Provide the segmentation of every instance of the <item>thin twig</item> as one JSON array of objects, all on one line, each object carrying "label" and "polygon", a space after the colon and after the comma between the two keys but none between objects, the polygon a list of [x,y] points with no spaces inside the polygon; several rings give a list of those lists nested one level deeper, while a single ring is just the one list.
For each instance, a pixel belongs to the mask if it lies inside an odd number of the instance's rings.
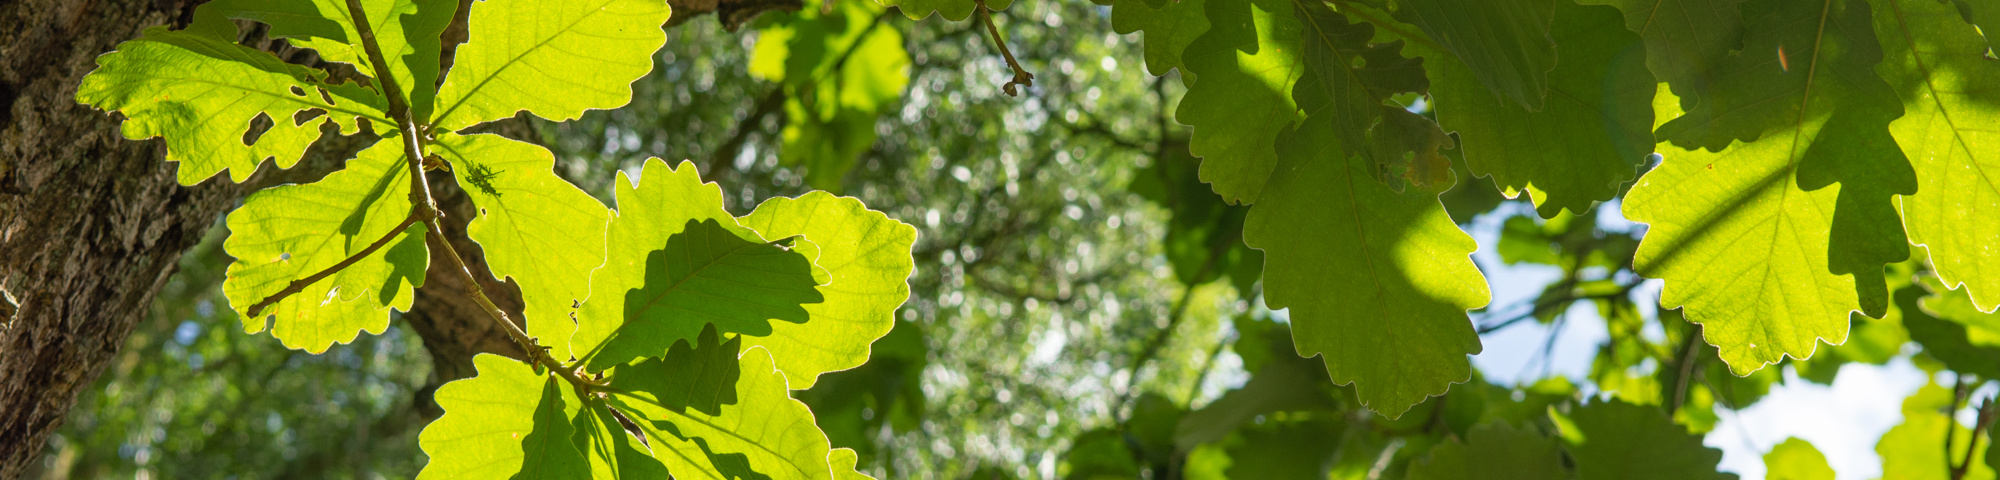
[{"label": "thin twig", "polygon": [[996,48],[1001,52],[1007,64],[1014,72],[1014,77],[1003,86],[1003,91],[1010,96],[1018,96],[1017,85],[1032,87],[1034,76],[1023,68],[1008,48],[1004,39],[994,23],[989,9],[983,0],[977,2],[980,16],[987,29]]},{"label": "thin twig", "polygon": [[1964,458],[1952,469],[1951,480],[1962,480],[1969,471],[1969,468],[1973,461],[1974,452],[1978,450],[1978,443],[1981,435],[1989,429],[1994,419],[1996,398],[1990,397],[1981,403],[1975,424],[1970,436]]},{"label": "thin twig", "polygon": [[485,294],[463,260],[444,236],[422,166],[423,145],[416,122],[411,118],[407,104],[391,75],[385,74],[389,69],[359,0],[346,0],[349,10],[390,106],[390,112],[404,138],[406,158],[412,181],[410,199],[414,208],[412,216],[425,223],[431,235],[444,250],[443,256],[451,262],[450,270],[460,276],[465,289],[488,314],[528,355],[530,364],[540,364],[580,387],[602,387],[602,383],[583,379],[577,369],[565,368],[508,318]]},{"label": "thin twig", "polygon": [[[1967,384],[1967,375],[1961,374],[1955,379],[1953,391],[1953,398],[1948,408],[1943,413],[1949,419],[1964,405],[1971,391],[1972,386]],[[1956,422],[1952,420],[1944,430],[1943,457],[1948,471],[1955,471],[1960,467],[1954,463],[1952,456]]]},{"label": "thin twig", "polygon": [[256,318],[268,307],[290,296],[301,292],[304,288],[346,268],[377,251],[406,230],[420,218],[421,212],[414,210],[399,224],[383,236],[360,251],[327,268],[306,277],[292,281],[283,289],[251,306],[247,311],[249,317]]},{"label": "thin twig", "polygon": [[1672,398],[1668,399],[1670,407],[1667,411],[1669,415],[1675,414],[1685,403],[1687,389],[1689,385],[1689,379],[1693,373],[1694,366],[1701,361],[1704,357],[1699,356],[1703,343],[1700,339],[1702,332],[1701,324],[1695,324],[1689,330],[1683,340],[1684,347],[1680,349],[1682,353],[1677,365],[1679,372]]}]

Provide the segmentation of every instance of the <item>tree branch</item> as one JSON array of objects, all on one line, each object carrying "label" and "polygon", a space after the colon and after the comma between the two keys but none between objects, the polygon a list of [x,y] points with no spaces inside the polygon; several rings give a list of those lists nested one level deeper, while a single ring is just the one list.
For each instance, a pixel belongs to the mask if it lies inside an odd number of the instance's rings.
[{"label": "tree branch", "polygon": [[989,9],[983,0],[977,0],[979,14],[988,31],[995,46],[1002,54],[1007,64],[1014,71],[1014,76],[1003,87],[1003,91],[1010,96],[1018,96],[1017,85],[1032,87],[1034,76],[1023,68],[1008,48],[1004,39],[994,23]]},{"label": "tree branch", "polygon": [[[1988,398],[1982,403],[1963,458],[1951,471],[1951,480],[1962,480],[1969,471],[1981,435],[1986,432],[1994,421],[1996,398]],[[1947,462],[1950,463],[1949,450],[1947,450]]]},{"label": "tree branch", "polygon": [[467,292],[510,337],[522,346],[530,358],[530,363],[545,366],[580,388],[601,387],[600,383],[581,378],[580,369],[569,369],[553,358],[518,326],[514,325],[507,317],[485,294],[458,253],[443,236],[438,213],[431,195],[421,163],[424,157],[423,140],[418,134],[418,126],[410,115],[407,103],[389,71],[387,62],[368,22],[368,18],[359,0],[346,0],[349,11],[376,72],[376,77],[390,106],[390,114],[397,123],[402,136],[411,182],[410,200],[413,206],[412,217],[422,219],[429,233],[444,248],[443,256],[451,262],[451,270],[460,276]]}]

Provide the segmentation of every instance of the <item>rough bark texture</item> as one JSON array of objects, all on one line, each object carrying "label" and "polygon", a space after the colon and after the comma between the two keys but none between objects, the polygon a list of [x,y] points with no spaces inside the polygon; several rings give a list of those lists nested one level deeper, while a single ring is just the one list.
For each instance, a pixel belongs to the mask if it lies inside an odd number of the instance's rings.
[{"label": "rough bark texture", "polygon": [[[151,26],[186,20],[193,3],[168,0],[0,0],[0,478],[14,478],[42,458],[43,445],[74,404],[79,390],[91,385],[147,312],[153,297],[174,271],[182,252],[199,241],[204,231],[251,190],[278,183],[311,181],[336,167],[371,139],[331,137],[315,145],[298,167],[284,171],[267,168],[240,186],[220,177],[192,187],[179,186],[160,142],[123,140],[115,117],[73,102],[75,87],[95,66],[94,58]],[[404,317],[432,351],[437,367],[432,386],[471,375],[470,357],[479,351],[521,355],[503,334],[465,300],[447,280],[434,280],[435,287],[419,291],[418,311]],[[463,195],[440,199],[455,227],[446,227],[481,278],[486,278],[484,264],[461,230],[471,211]],[[297,63],[314,64],[314,55],[260,40],[251,41]],[[494,301],[518,309],[518,292],[489,284]],[[262,37],[255,28],[245,36]]]},{"label": "rough bark texture", "polygon": [[241,187],[216,180],[196,187],[179,187],[170,165],[163,165],[161,143],[125,141],[118,135],[114,118],[71,101],[80,79],[96,66],[92,59],[148,26],[165,23],[178,8],[148,0],[21,0],[0,4],[0,286],[18,301],[19,309],[0,330],[0,478],[15,478],[31,463],[39,461],[43,443],[73,405],[79,389],[90,385],[117,351],[171,272],[183,250],[199,241],[204,230],[241,195]]}]

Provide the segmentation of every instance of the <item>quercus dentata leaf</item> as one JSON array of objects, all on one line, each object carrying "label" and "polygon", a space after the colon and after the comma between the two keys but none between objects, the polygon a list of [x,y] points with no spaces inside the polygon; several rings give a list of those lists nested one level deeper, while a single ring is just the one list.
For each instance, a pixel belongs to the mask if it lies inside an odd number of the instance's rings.
[{"label": "quercus dentata leaf", "polygon": [[1496,96],[1530,111],[1541,110],[1549,84],[1549,71],[1557,65],[1557,46],[1549,34],[1556,0],[1488,0],[1482,1],[1400,0],[1397,18],[1417,26],[1468,66],[1471,73]]},{"label": "quercus dentata leaf", "polygon": [[737,358],[741,347],[742,336],[734,336],[722,343],[713,323],[703,328],[697,340],[678,340],[661,356],[646,358],[640,361],[616,367],[613,371],[612,386],[676,412],[684,413],[690,409],[709,415],[719,415],[721,406],[738,403],[736,385],[741,377]]},{"label": "quercus dentata leaf", "polygon": [[1402,93],[1425,94],[1430,84],[1424,70],[1424,59],[1403,57],[1404,41],[1374,42],[1377,29],[1372,23],[1350,23],[1348,17],[1319,4],[1306,3],[1297,8],[1304,33],[1300,52],[1309,75],[1300,80],[1293,99],[1308,115],[1323,115],[1333,126],[1343,154],[1363,157],[1375,165],[1378,178],[1388,178],[1395,170],[1408,170],[1403,176],[1424,189],[1451,182],[1449,161],[1438,150],[1452,148],[1454,142],[1432,121],[1392,103],[1391,96]]},{"label": "quercus dentata leaf", "polygon": [[[812,263],[803,255],[790,249],[795,237],[773,242],[758,242],[740,237],[713,220],[688,220],[679,231],[668,238],[664,247],[646,252],[644,279],[623,293],[624,323],[590,353],[589,369],[597,370],[658,353],[657,345],[696,336],[703,325],[713,325],[732,333],[760,336],[771,335],[773,322],[806,323],[810,314],[801,305],[822,302]],[[656,225],[651,227],[670,231],[672,226]]]},{"label": "quercus dentata leaf", "polygon": [[1662,306],[1685,306],[1689,321],[1704,324],[1704,335],[1737,374],[1746,374],[1788,356],[1809,359],[1819,338],[1836,345],[1845,341],[1850,311],[1881,317],[1888,304],[1882,266],[1907,259],[1908,249],[1891,196],[1916,192],[1914,173],[1888,133],[1888,122],[1902,113],[1892,89],[1872,71],[1880,57],[1864,2],[1830,0],[1820,4],[1784,3],[1749,19],[1744,51],[1726,58],[1718,68],[1718,87],[1707,90],[1695,110],[1680,116],[1666,91],[1658,93],[1654,109],[1664,121],[1657,133],[1692,150],[1660,145],[1663,162],[1634,185],[1624,204],[1628,218],[1652,225],[1633,262],[1638,274],[1666,280]]},{"label": "quercus dentata leaf", "polygon": [[1471,428],[1463,442],[1449,441],[1433,448],[1427,459],[1415,461],[1410,466],[1409,477],[1412,480],[1488,479],[1499,480],[1556,480],[1568,477],[1562,465],[1557,440],[1543,435],[1530,427],[1518,429],[1503,421],[1480,424]]},{"label": "quercus dentata leaf", "polygon": [[1301,27],[1292,4],[1278,0],[1205,0],[1205,11],[1212,28],[1189,44],[1184,54],[1185,69],[1201,80],[1190,86],[1175,114],[1176,121],[1192,127],[1190,153],[1203,158],[1200,178],[1231,204],[1255,203],[1279,160],[1275,146],[1279,134],[1303,117],[1292,99],[1292,87],[1305,70],[1298,48],[1287,48],[1301,41]]},{"label": "quercus dentata leaf", "polygon": [[636,480],[669,478],[669,473],[661,461],[653,457],[649,446],[625,429],[605,400],[601,398],[585,398],[583,407],[571,421],[574,432],[573,443],[589,461],[589,479],[632,479]]},{"label": "quercus dentata leaf", "polygon": [[[252,194],[226,220],[231,232],[223,247],[236,261],[229,266],[222,288],[232,307],[242,314],[246,333],[263,332],[267,317],[274,318],[271,333],[288,347],[321,353],[334,343],[350,343],[361,330],[378,335],[389,325],[388,307],[408,311],[414,299],[414,288],[423,285],[429,256],[422,224],[404,224],[410,215],[408,170],[397,138],[391,137],[359,152],[343,169],[311,184],[278,186]],[[321,272],[364,250],[400,228],[404,229],[383,246],[349,266],[252,315],[249,308],[282,291],[294,281]]]},{"label": "quercus dentata leaf", "polygon": [[1438,120],[1445,130],[1457,130],[1467,166],[1474,175],[1491,176],[1510,198],[1527,191],[1543,218],[1565,210],[1580,214],[1618,194],[1620,185],[1636,177],[1638,168],[1653,151],[1653,99],[1657,84],[1643,62],[1646,56],[1638,36],[1619,26],[1617,12],[1609,8],[1578,6],[1565,1],[1557,4],[1551,34],[1557,40],[1562,62],[1549,72],[1549,94],[1542,109],[1533,112],[1487,93],[1469,67],[1451,57],[1428,55]]},{"label": "quercus dentata leaf", "polygon": [[722,207],[721,190],[714,184],[702,184],[691,161],[674,170],[659,160],[649,160],[640,175],[644,183],[636,186],[621,173],[615,188],[618,208],[609,228],[607,262],[591,278],[592,294],[577,313],[579,328],[572,340],[576,357],[589,359],[588,369],[598,371],[642,357],[660,355],[674,340],[694,340],[705,324],[714,323],[721,332],[760,336],[772,335],[773,322],[805,323],[810,315],[801,305],[824,302],[816,281],[826,275],[795,247],[810,240],[787,236],[772,242],[741,226]]},{"label": "quercus dentata leaf", "polygon": [[895,312],[911,295],[907,280],[915,269],[912,253],[917,237],[916,228],[868,208],[858,199],[813,191],[797,198],[773,197],[737,221],[766,238],[804,237],[791,247],[815,266],[814,276],[821,301],[803,305],[811,320],[804,323],[771,322],[771,335],[744,338],[743,349],[759,346],[769,349],[792,389],[812,388],[821,374],[860,366],[870,358],[870,345],[888,333],[894,325]]},{"label": "quercus dentata leaf", "polygon": [[[141,38],[121,43],[117,50],[97,57],[98,67],[77,87],[76,101],[127,116],[121,132],[130,140],[164,137],[167,148],[166,161],[180,163],[176,177],[182,184],[192,185],[226,170],[232,182],[247,179],[265,159],[272,159],[279,168],[290,168],[322,133],[323,125],[334,124],[343,135],[359,132],[362,118],[386,126],[385,101],[377,93],[352,83],[331,83],[324,71],[286,63],[271,54],[235,44],[238,28],[218,10],[205,5],[196,9],[195,21],[184,30],[150,27]],[[272,124],[259,132],[251,127],[259,120]]]},{"label": "quercus dentata leaf", "polygon": [[[420,120],[429,118],[435,95],[440,63],[441,35],[456,13],[456,0],[366,0],[360,2],[385,58],[394,81],[408,100],[413,116]],[[345,0],[276,1],[270,0],[219,0],[205,4],[204,8],[216,8],[226,17],[253,20],[270,25],[269,36],[287,38],[296,46],[315,50],[323,60],[350,64],[367,77],[380,78],[380,73],[369,57]]]},{"label": "quercus dentata leaf", "polygon": [[[1645,48],[1645,63],[1654,76],[1673,87],[1673,92],[1685,99],[1683,105],[1690,107],[1698,100],[1698,91],[1710,81],[1714,66],[1741,44],[1743,20],[1738,4],[1744,0],[1577,0],[1582,5],[1612,5],[1622,12],[1626,28],[1642,36]],[[1559,57],[1558,67],[1569,60]],[[1552,77],[1560,78],[1560,74],[1552,73]]]},{"label": "quercus dentata leaf", "polygon": [[1774,447],[1762,457],[1765,463],[1767,480],[1834,480],[1835,473],[1823,455],[1809,443],[1797,438],[1789,438]]},{"label": "quercus dentata leaf", "polygon": [[519,473],[534,471],[550,475],[541,478],[579,478],[588,474],[584,456],[570,441],[570,419],[581,410],[582,402],[564,381],[549,375],[539,375],[522,362],[493,354],[479,354],[472,359],[478,373],[474,377],[446,383],[435,392],[435,399],[445,414],[424,428],[418,442],[430,459],[416,478],[513,478]]},{"label": "quercus dentata leaf", "polygon": [[[2000,123],[2000,75],[2000,66],[1986,56],[1990,47],[1977,28],[1965,22],[1951,5],[1929,0],[1877,0],[1874,26],[1882,38],[1885,62],[1878,69],[1901,94],[1906,115],[1890,124],[1892,134],[1915,169],[1919,184],[1914,194],[1900,198],[1910,242],[1925,247],[1937,276],[1953,288],[1965,284],[1975,305],[1991,313],[2000,303],[2000,234],[2000,134],[1991,127]],[[1980,5],[1974,11],[1993,12],[2000,6]],[[1985,38],[2000,33],[1988,29]]]},{"label": "quercus dentata leaf", "polygon": [[[721,405],[720,414],[712,415],[691,409],[682,413],[639,397],[616,395],[610,401],[620,411],[637,414],[634,419],[647,438],[654,452],[678,478],[694,479],[767,478],[810,479],[851,478],[854,474],[851,453],[837,455],[814,422],[814,416],[806,405],[790,397],[784,374],[777,370],[768,350],[754,347],[744,350],[739,359],[741,378],[735,385],[737,403]],[[843,465],[835,465],[836,457],[846,458]],[[834,466],[845,467],[836,473]]]},{"label": "quercus dentata leaf", "polygon": [[663,29],[671,10],[663,0],[480,0],[470,5],[470,40],[456,49],[454,65],[438,94],[434,125],[448,131],[514,116],[520,110],[554,122],[575,119],[586,110],[622,107],[632,99],[631,83],[653,70],[652,55],[666,42]]},{"label": "quercus dentata leaf", "polygon": [[[480,244],[492,274],[499,279],[511,278],[520,286],[527,332],[553,342],[567,338],[577,321],[570,315],[577,304],[590,296],[591,273],[605,262],[605,235],[610,213],[599,201],[553,173],[554,155],[540,146],[489,134],[462,136],[448,133],[436,136],[430,151],[449,162],[452,174],[476,207],[476,216],[467,224],[467,236]],[[567,359],[567,349],[562,350],[557,358]]]},{"label": "quercus dentata leaf", "polygon": [[1703,446],[1701,438],[1675,423],[1657,406],[1636,405],[1617,400],[1598,400],[1579,406],[1564,414],[1551,410],[1580,480],[1682,480],[1699,479],[1732,480],[1738,478],[1735,474],[1717,473],[1716,468],[1723,455],[1720,450]]},{"label": "quercus dentata leaf", "polygon": [[[1472,371],[1466,357],[1482,349],[1465,311],[1486,305],[1491,298],[1483,277],[1469,257],[1477,245],[1449,219],[1435,193],[1415,188],[1400,193],[1375,178],[1376,165],[1360,157],[1344,155],[1328,113],[1319,113],[1280,139],[1281,162],[1260,200],[1251,209],[1243,231],[1245,244],[1265,251],[1265,303],[1272,309],[1289,308],[1296,351],[1303,356],[1321,355],[1335,384],[1354,384],[1360,403],[1393,419],[1429,396],[1442,395],[1452,383],[1467,381]],[[1302,91],[1313,87],[1301,82]]]},{"label": "quercus dentata leaf", "polygon": [[1209,30],[1210,24],[1205,12],[1205,0],[1189,0],[1169,1],[1158,4],[1144,0],[1118,0],[1112,4],[1112,29],[1121,35],[1141,31],[1146,69],[1154,75],[1166,75],[1168,71],[1178,67],[1182,68],[1185,79],[1191,81],[1193,77],[1184,67],[1183,54],[1193,41]]}]

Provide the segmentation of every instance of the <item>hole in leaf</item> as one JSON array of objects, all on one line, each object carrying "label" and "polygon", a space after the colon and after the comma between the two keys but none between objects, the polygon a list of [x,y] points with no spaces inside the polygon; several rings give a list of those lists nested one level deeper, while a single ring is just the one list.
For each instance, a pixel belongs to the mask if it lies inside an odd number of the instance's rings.
[{"label": "hole in leaf", "polygon": [[325,88],[321,87],[315,87],[318,92],[321,96],[325,103],[329,105],[334,105],[335,103],[329,92]]},{"label": "hole in leaf", "polygon": [[259,113],[259,115],[250,121],[248,129],[242,137],[242,141],[245,146],[253,146],[260,137],[276,124],[266,113]]},{"label": "hole in leaf", "polygon": [[295,113],[293,116],[295,126],[302,126],[310,121],[328,114],[326,110],[318,108],[312,108]]},{"label": "hole in leaf", "polygon": [[303,89],[298,86],[294,85],[289,87],[290,92],[295,95],[301,97],[305,97],[306,93]]}]

